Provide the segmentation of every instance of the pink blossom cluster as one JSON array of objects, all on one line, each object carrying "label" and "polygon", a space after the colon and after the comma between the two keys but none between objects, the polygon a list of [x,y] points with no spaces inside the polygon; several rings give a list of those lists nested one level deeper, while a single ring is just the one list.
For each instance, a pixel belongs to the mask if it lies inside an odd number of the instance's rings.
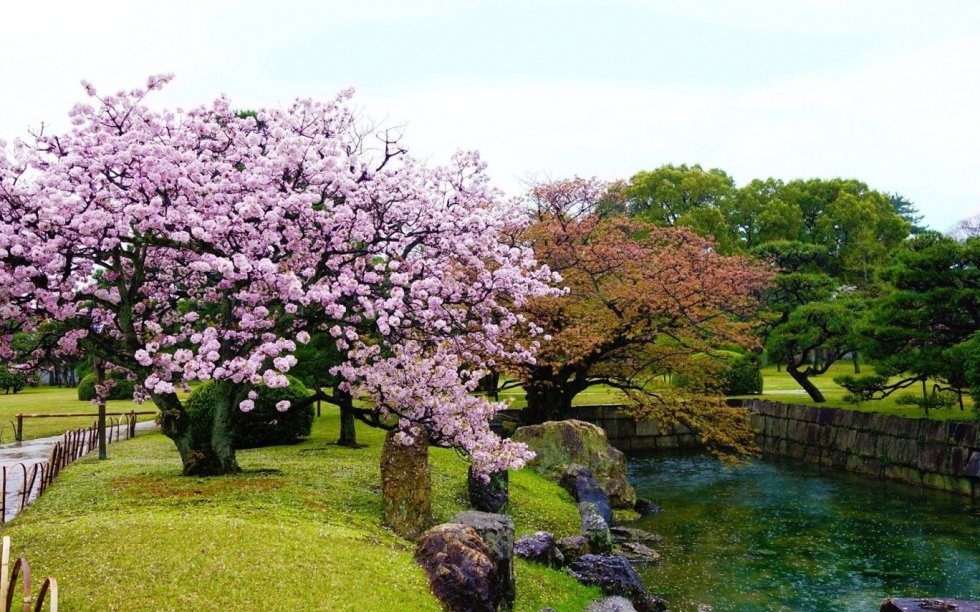
[{"label": "pink blossom cluster", "polygon": [[[226,98],[186,111],[155,111],[144,103],[146,94],[171,80],[162,76],[149,79],[146,88],[103,96],[86,84],[92,104],[79,104],[70,112],[73,128],[65,134],[38,134],[30,142],[0,143],[0,317],[8,323],[0,340],[0,356],[10,356],[11,331],[36,328],[43,321],[65,321],[72,327],[59,344],[64,352],[87,350],[136,375],[148,397],[169,396],[192,380],[225,380],[245,386],[285,387],[297,345],[321,330],[330,334],[347,360],[336,368],[352,391],[369,395],[383,415],[396,417],[404,437],[425,429],[432,438],[469,454],[480,471],[519,465],[529,456],[525,448],[501,441],[487,427],[498,406],[471,395],[478,374],[497,359],[532,361],[537,345],[509,340],[541,333],[517,312],[527,298],[551,292],[552,273],[538,264],[528,246],[508,242],[503,236],[526,221],[524,213],[491,188],[476,153],[459,153],[446,166],[428,167],[410,158],[395,139],[360,132],[349,105],[350,91],[328,101],[298,100],[287,108],[236,114]],[[254,395],[238,404],[243,411],[254,408]]]}]

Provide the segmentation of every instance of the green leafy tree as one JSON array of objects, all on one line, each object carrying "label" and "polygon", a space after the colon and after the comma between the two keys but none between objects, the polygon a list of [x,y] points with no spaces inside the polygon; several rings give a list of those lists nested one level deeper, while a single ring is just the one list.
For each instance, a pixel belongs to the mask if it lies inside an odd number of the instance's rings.
[{"label": "green leafy tree", "polygon": [[[885,380],[864,393],[869,399],[878,399],[918,383],[925,387],[927,381],[934,380],[933,393],[954,392],[962,408],[962,394],[970,385],[971,339],[980,326],[980,237],[961,242],[934,232],[926,232],[911,239],[894,254],[890,264],[882,269],[881,276],[890,289],[876,301],[861,324],[860,330],[862,350],[876,362],[876,373]],[[840,382],[848,387],[868,387],[867,380],[842,378]]]}]

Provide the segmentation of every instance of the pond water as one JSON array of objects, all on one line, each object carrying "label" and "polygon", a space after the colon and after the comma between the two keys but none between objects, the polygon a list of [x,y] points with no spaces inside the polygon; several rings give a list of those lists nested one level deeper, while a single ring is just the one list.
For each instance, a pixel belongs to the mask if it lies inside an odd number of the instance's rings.
[{"label": "pond water", "polygon": [[640,571],[649,589],[666,600],[671,610],[696,610],[705,603],[717,612],[731,610],[876,610],[885,596],[934,596],[980,600],[980,505],[960,497],[893,485],[849,475],[824,472],[787,463],[755,461],[734,470],[707,456],[687,456],[630,458],[630,478],[640,496],[661,505],[662,514],[640,519],[636,525],[663,535],[661,565]]}]

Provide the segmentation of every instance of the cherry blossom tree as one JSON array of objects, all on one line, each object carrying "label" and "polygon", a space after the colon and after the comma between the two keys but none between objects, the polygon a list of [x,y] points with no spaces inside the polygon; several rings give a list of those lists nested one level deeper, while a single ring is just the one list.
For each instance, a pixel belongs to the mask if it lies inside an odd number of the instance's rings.
[{"label": "cherry blossom tree", "polygon": [[[490,187],[478,156],[461,152],[446,166],[427,167],[410,158],[398,139],[383,133],[376,141],[358,129],[346,91],[329,101],[298,100],[286,108],[236,113],[226,98],[185,111],[152,110],[144,99],[171,77],[150,78],[145,88],[103,96],[86,83],[91,102],[71,110],[72,130],[59,134],[40,133],[0,153],[0,358],[13,358],[10,341],[15,332],[36,330],[45,321],[61,321],[57,348],[64,353],[87,352],[137,380],[137,399],[151,399],[160,409],[163,432],[175,442],[186,474],[219,474],[238,470],[229,434],[229,411],[251,409],[256,386],[285,387],[297,346],[316,332],[330,333],[344,359],[335,369],[347,391],[372,401],[379,421],[396,427],[398,442],[420,435],[469,455],[480,473],[520,465],[530,455],[524,446],[504,441],[489,432],[488,419],[500,406],[469,397],[490,358],[532,362],[539,329],[517,312],[528,298],[549,292],[550,271],[538,265],[528,247],[500,242],[501,230],[519,225],[522,216]],[[216,403],[207,419],[199,423],[186,412],[177,391],[193,380],[215,380]]]}]

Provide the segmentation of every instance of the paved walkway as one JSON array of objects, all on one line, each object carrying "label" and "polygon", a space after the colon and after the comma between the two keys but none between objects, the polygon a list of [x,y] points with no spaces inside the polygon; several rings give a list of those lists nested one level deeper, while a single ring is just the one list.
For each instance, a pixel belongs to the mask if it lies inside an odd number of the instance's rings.
[{"label": "paved walkway", "polygon": [[[63,435],[53,436],[0,445],[0,468],[6,468],[6,500],[4,521],[9,521],[18,513],[20,504],[21,490],[23,484],[24,472],[17,464],[23,464],[27,469],[28,480],[31,480],[32,466],[37,463],[47,461],[54,445],[62,440]],[[136,427],[136,434],[158,428],[155,420],[137,422]],[[39,483],[35,482],[29,497],[30,502],[36,498],[36,488]],[[37,472],[37,480],[40,480],[40,472]],[[111,445],[109,450],[111,454]]]}]

